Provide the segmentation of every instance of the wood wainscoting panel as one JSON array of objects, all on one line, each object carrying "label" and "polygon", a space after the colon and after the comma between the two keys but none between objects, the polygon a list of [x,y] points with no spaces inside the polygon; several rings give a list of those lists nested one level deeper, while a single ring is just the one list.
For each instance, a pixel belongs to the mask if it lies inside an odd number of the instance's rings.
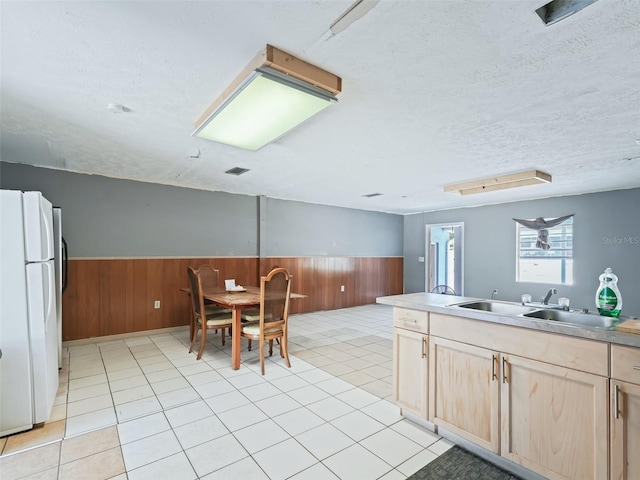
[{"label": "wood wainscoting panel", "polygon": [[375,303],[377,297],[381,296],[403,294],[403,257],[387,257],[383,258],[373,257],[359,257],[355,259],[355,296],[354,305],[362,305]]},{"label": "wood wainscoting panel", "polygon": [[[306,299],[298,299],[291,302],[291,313],[302,313],[350,307],[375,303],[377,296],[403,294],[403,257],[269,257],[260,259],[260,275],[265,275],[275,266],[285,268],[293,275],[292,292],[308,295]],[[345,291],[340,290],[344,284]]]},{"label": "wood wainscoting panel", "polygon": [[[187,325],[190,317],[189,295],[179,290],[188,287],[187,268],[208,264],[219,269],[221,286],[225,279],[235,279],[238,285],[259,285],[259,278],[275,266],[286,268],[293,276],[292,291],[308,296],[291,302],[291,313],[301,313],[342,308],[375,303],[376,297],[402,293],[403,278],[402,257],[284,257],[278,258],[223,257],[215,258],[86,259],[69,259],[68,287],[63,296],[63,337],[65,341]],[[155,310],[154,303],[159,299],[161,308]],[[343,284],[346,291],[340,292]]]},{"label": "wood wainscoting panel", "polygon": [[[238,284],[258,285],[258,259],[249,257],[234,257],[229,258],[160,258],[138,259],[70,259],[68,263],[68,287],[63,296],[63,340],[66,341],[185,325],[189,323],[190,313],[189,296],[179,289],[188,287],[187,266],[196,268],[207,263],[220,270],[220,279],[235,278]],[[155,309],[153,303],[160,300],[160,309]]]},{"label": "wood wainscoting panel", "polygon": [[[63,297],[63,340],[67,340],[93,337],[99,335],[100,329],[100,266],[98,261],[78,262],[70,260],[68,264],[68,285]],[[72,332],[70,336],[67,332]]]}]

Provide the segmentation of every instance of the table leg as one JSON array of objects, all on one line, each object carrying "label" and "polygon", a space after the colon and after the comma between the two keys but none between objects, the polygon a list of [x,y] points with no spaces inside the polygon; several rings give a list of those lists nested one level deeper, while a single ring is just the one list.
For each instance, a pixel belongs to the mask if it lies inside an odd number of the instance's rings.
[{"label": "table leg", "polygon": [[232,367],[234,370],[238,370],[240,366],[241,335],[241,308],[233,308],[232,313],[232,323],[233,321],[232,330]]}]

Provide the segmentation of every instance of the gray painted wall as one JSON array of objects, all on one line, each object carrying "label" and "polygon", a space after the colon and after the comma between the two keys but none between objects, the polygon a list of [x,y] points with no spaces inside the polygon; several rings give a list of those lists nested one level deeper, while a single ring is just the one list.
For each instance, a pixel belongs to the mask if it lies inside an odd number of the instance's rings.
[{"label": "gray painted wall", "polygon": [[69,257],[142,257],[165,256],[256,256],[258,247],[257,228],[257,198],[248,196],[203,191],[81,174],[15,164],[2,163],[0,185],[3,189],[40,190],[54,205],[62,208],[63,232],[69,246]]},{"label": "gray painted wall", "polygon": [[263,256],[403,256],[403,216],[377,212],[366,211],[266,198],[266,229],[261,232],[267,246]]},{"label": "gray painted wall", "polygon": [[640,316],[640,188],[573,196],[561,197],[480,207],[421,213],[404,217],[404,273],[405,293],[421,292],[425,290],[425,264],[418,261],[418,256],[425,256],[425,224],[464,222],[464,261],[465,295],[487,298],[495,287],[499,290],[498,299],[519,301],[521,293],[529,293],[538,300],[552,285],[515,282],[516,255],[515,224],[512,218],[556,217],[574,213],[574,284],[570,286],[555,286],[559,293],[551,299],[553,304],[559,296],[569,297],[572,307],[595,309],[595,293],[599,284],[598,277],[606,267],[611,267],[620,279],[618,284],[623,297],[623,315]]},{"label": "gray painted wall", "polygon": [[63,208],[63,233],[67,240],[71,257],[236,256],[402,256],[403,216],[218,192],[212,192],[88,175],[2,162],[0,166],[0,188],[41,191],[55,205]]}]

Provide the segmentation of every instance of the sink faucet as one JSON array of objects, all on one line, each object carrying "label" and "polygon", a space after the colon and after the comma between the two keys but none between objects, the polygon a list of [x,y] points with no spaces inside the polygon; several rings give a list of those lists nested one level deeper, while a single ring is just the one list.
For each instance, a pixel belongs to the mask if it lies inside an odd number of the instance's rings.
[{"label": "sink faucet", "polygon": [[492,292],[491,297],[492,300],[495,300],[496,296],[498,292],[497,288],[496,290],[495,288]]},{"label": "sink faucet", "polygon": [[548,305],[549,301],[549,300],[552,295],[557,293],[557,290],[554,288],[550,288],[544,298],[543,297],[542,302],[544,305]]}]

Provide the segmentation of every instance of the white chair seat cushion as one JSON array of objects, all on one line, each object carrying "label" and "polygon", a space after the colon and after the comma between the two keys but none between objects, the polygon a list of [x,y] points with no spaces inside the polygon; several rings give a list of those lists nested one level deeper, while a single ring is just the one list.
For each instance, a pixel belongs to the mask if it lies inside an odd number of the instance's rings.
[{"label": "white chair seat cushion", "polygon": [[[219,314],[217,313],[213,314],[207,313],[206,318],[207,316],[207,326],[216,326],[231,325],[232,321],[232,317],[228,314]],[[198,318],[198,324],[201,324],[201,320]]]},{"label": "white chair seat cushion", "polygon": [[[242,332],[252,335],[260,335],[260,321],[250,322],[242,325]],[[265,334],[270,334],[275,333],[282,332],[282,327],[270,327],[265,329]]]}]

